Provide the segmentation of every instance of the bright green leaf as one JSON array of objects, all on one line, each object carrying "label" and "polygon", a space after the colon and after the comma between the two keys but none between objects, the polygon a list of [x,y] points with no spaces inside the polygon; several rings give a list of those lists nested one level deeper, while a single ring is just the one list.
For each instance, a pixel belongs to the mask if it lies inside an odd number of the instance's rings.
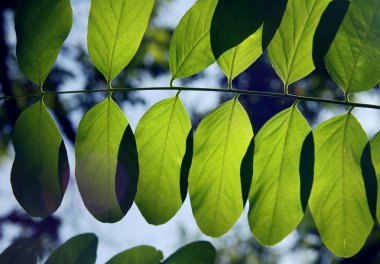
[{"label": "bright green leaf", "polygon": [[148,24],[149,20],[154,4],[154,0],[114,0],[110,1],[98,0],[91,0],[91,6],[88,27],[87,43],[90,57],[97,69],[101,72],[109,83],[127,66],[134,56],[138,49]]},{"label": "bright green leaf", "polygon": [[325,58],[325,62],[328,70],[331,76],[343,90],[347,94],[369,90],[380,82],[380,51],[379,47],[380,43],[380,1],[376,0],[353,0],[349,7],[347,13],[339,30]]},{"label": "bright green leaf", "polygon": [[41,87],[50,71],[66,38],[70,31],[72,24],[72,12],[70,0],[20,0],[16,9],[15,18],[15,26],[17,38],[17,42],[16,51],[18,63],[22,72],[26,75],[27,78]]},{"label": "bright green leaf", "polygon": [[262,27],[237,46],[227,51],[217,60],[218,64],[228,79],[230,82],[237,76],[250,66],[252,63],[256,61],[263,52],[262,47]]},{"label": "bright green leaf", "polygon": [[371,146],[371,154],[374,167],[376,172],[377,180],[377,211],[376,209],[377,220],[380,224],[380,133],[377,133],[373,139],[372,139],[370,144]]},{"label": "bright green leaf", "polygon": [[105,263],[108,264],[122,264],[126,263],[141,264],[159,264],[160,262],[163,258],[163,254],[160,250],[156,250],[154,247],[148,246],[139,246],[124,251],[111,258],[110,260]]},{"label": "bright green leaf", "polygon": [[173,80],[190,76],[203,70],[212,64],[215,60],[211,50],[210,41],[210,29],[212,16],[218,1],[216,0],[198,0],[182,18],[173,34],[170,45],[169,52],[169,65]]},{"label": "bright green leaf", "polygon": [[368,139],[360,124],[357,120],[350,112],[343,115],[335,117],[320,124],[314,131],[315,147],[315,159],[314,180],[309,202],[309,206],[322,240],[331,251],[338,256],[345,257],[350,257],[357,253],[363,246],[374,224],[368,203],[365,185],[366,175],[363,175],[361,168],[361,158],[366,145],[368,143]]},{"label": "bright green leaf", "polygon": [[101,222],[115,222],[120,220],[124,216],[131,206],[137,189],[138,169],[138,162],[136,144],[132,131],[123,112],[110,97],[108,97],[88,111],[80,123],[77,132],[75,148],[76,164],[75,170],[78,187],[85,205],[92,215]]},{"label": "bright green leaf", "polygon": [[66,263],[75,264],[94,264],[96,260],[97,254],[98,239],[95,234],[89,233],[74,236],[68,240],[62,245],[55,250],[46,261],[45,264],[68,264]]},{"label": "bright green leaf", "polygon": [[186,150],[186,142],[189,135],[191,135],[191,122],[187,113],[179,97],[176,96],[165,100],[158,103],[148,110],[141,119],[136,129],[136,138],[139,157],[139,162],[140,172],[136,197],[135,201],[145,219],[150,223],[156,225],[165,223],[173,217],[180,208],[185,197],[181,197],[181,169]]},{"label": "bright green leaf", "polygon": [[307,188],[302,184],[306,178],[312,179],[312,166],[309,172],[302,172],[300,163],[303,145],[311,130],[307,122],[295,105],[282,111],[269,120],[261,129],[255,138],[254,165],[253,178],[250,193],[250,208],[248,216],[250,227],[252,232],[260,243],[264,245],[274,245],[283,239],[291,232],[295,229],[300,222],[304,214],[303,203],[301,199],[301,189]]},{"label": "bright green leaf", "polygon": [[17,121],[14,130],[13,141],[16,154],[11,173],[11,181],[13,192],[16,198],[25,211],[32,216],[39,217],[45,217],[57,210],[61,203],[69,180],[69,168],[66,150],[60,133],[54,121],[42,101],[33,105],[22,112]]},{"label": "bright green leaf", "polygon": [[288,0],[287,5],[283,19],[279,28],[268,48],[269,56],[274,68],[279,76],[286,85],[290,84],[310,74],[315,68],[312,55],[313,53],[313,37],[321,16],[331,0]]},{"label": "bright green leaf", "polygon": [[253,136],[251,124],[249,119],[244,109],[236,98],[223,104],[209,114],[203,119],[195,133],[194,140],[194,154],[189,176],[189,191],[193,213],[198,225],[204,234],[211,236],[216,237],[223,235],[230,229],[242,213],[244,204],[242,196],[242,191],[240,173],[241,164]]},{"label": "bright green leaf", "polygon": [[201,264],[210,264],[215,263],[215,259],[216,253],[215,249],[210,242],[202,241],[197,241],[199,242],[194,242],[184,246],[171,255],[169,258],[165,260],[163,264],[194,264],[192,263]]}]

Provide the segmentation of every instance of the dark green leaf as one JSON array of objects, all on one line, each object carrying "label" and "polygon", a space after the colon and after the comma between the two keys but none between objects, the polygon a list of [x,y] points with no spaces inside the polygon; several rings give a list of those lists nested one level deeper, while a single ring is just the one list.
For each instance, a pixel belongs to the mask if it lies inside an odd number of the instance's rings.
[{"label": "dark green leaf", "polygon": [[213,63],[215,60],[211,50],[210,41],[210,29],[212,16],[218,0],[198,0],[190,10],[182,18],[173,34],[169,50],[169,64],[173,80],[179,78],[187,77],[197,73],[203,70]]},{"label": "dark green leaf", "polygon": [[[301,190],[306,187],[301,185],[301,180],[302,174],[300,162],[303,144],[312,129],[294,104],[292,107],[284,110],[273,117],[263,126],[255,138],[254,170],[250,193],[250,208],[248,216],[251,230],[259,242],[264,245],[273,245],[279,242],[295,229],[300,222],[304,214],[304,210],[301,198]],[[312,179],[312,174],[308,176]]]},{"label": "dark green leaf", "polygon": [[37,264],[37,250],[39,247],[35,240],[27,238],[23,238],[25,239],[21,239],[14,242],[1,253],[0,258],[0,263],[5,264],[13,264],[17,263],[28,264]]},{"label": "dark green leaf", "polygon": [[215,263],[215,259],[216,253],[215,249],[210,242],[202,241],[197,241],[199,242],[194,242],[184,246],[179,249],[168,258],[164,262],[164,264],[209,264]]},{"label": "dark green leaf", "polygon": [[15,160],[12,167],[11,180],[14,195],[22,207],[31,215],[37,217],[45,217],[57,210],[61,203],[69,180],[69,168],[66,150],[60,133],[54,121],[48,112],[43,102],[38,102],[27,109],[19,116],[14,129],[13,141],[15,150]]},{"label": "dark green leaf", "polygon": [[137,189],[138,169],[138,162],[136,144],[132,131],[124,114],[121,110],[110,97],[108,97],[88,111],[80,123],[78,128],[75,147],[76,165],[76,176],[78,187],[85,205],[92,215],[101,222],[115,222],[120,220],[124,216],[131,206]]},{"label": "dark green leaf", "polygon": [[156,225],[165,223],[173,217],[180,208],[182,203],[180,180],[182,164],[186,150],[186,143],[189,133],[191,133],[191,122],[187,113],[179,97],[176,96],[171,98],[161,101],[148,110],[141,119],[136,129],[136,138],[139,157],[140,176],[139,177],[138,188],[135,201],[145,219],[150,223]]},{"label": "dark green leaf", "polygon": [[108,264],[123,264],[127,263],[136,264],[159,264],[160,262],[163,258],[163,254],[160,250],[156,250],[154,247],[148,246],[139,246],[124,251],[111,258],[110,260],[105,263]]},{"label": "dark green leaf", "polygon": [[154,0],[114,0],[110,1],[98,0],[91,0],[91,6],[88,27],[87,43],[90,57],[97,69],[101,72],[109,83],[127,66],[134,56],[137,51],[147,27],[154,3]]},{"label": "dark green leaf", "polygon": [[345,257],[349,257],[354,255],[361,249],[373,227],[373,221],[367,199],[365,184],[366,175],[362,175],[361,160],[363,152],[368,141],[367,137],[360,124],[350,112],[343,115],[335,117],[320,124],[314,131],[315,145],[315,158],[314,181],[309,202],[309,206],[322,240],[331,251],[338,256]]},{"label": "dark green leaf", "polygon": [[72,12],[70,0],[20,0],[17,7],[15,15],[15,26],[17,38],[17,42],[16,51],[18,63],[22,72],[26,75],[27,78],[41,87],[50,71],[64,42],[70,31],[72,24]]},{"label": "dark green leaf", "polygon": [[242,191],[240,177],[240,169],[243,158],[247,150],[253,135],[251,124],[249,119],[244,109],[236,98],[225,103],[207,115],[200,124],[194,136],[194,154],[189,176],[189,191],[193,212],[198,225],[203,233],[215,237],[221,236],[230,229],[242,213],[244,204],[242,197]]},{"label": "dark green leaf", "polygon": [[74,236],[68,240],[62,245],[55,250],[46,261],[45,264],[94,264],[96,260],[97,254],[98,239],[95,234],[89,233]]},{"label": "dark green leaf", "polygon": [[347,94],[369,90],[380,82],[380,51],[379,47],[380,41],[380,1],[376,0],[354,0],[350,5],[346,15],[325,58],[325,62],[328,70],[331,76],[343,90]]}]

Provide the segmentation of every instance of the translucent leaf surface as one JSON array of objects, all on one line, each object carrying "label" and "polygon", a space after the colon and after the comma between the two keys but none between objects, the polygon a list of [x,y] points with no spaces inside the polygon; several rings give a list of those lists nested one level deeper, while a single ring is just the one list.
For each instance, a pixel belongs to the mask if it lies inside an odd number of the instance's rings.
[{"label": "translucent leaf surface", "polygon": [[92,215],[101,222],[115,222],[120,220],[124,216],[131,206],[133,202],[137,188],[138,170],[138,162],[136,144],[132,131],[124,114],[111,98],[107,98],[88,111],[80,123],[77,132],[75,148],[76,164],[75,170],[78,187],[85,205]]},{"label": "translucent leaf surface", "polygon": [[309,202],[310,209],[321,237],[327,247],[338,256],[349,257],[357,253],[363,246],[374,224],[370,210],[365,187],[368,176],[362,171],[361,162],[362,155],[368,142],[367,137],[361,126],[351,112],[343,115],[335,117],[320,124],[314,131],[315,147],[315,159],[314,180],[311,194]]},{"label": "translucent leaf surface", "polygon": [[346,15],[340,28],[325,58],[325,62],[328,70],[331,76],[343,90],[346,94],[364,91],[371,89],[380,82],[380,51],[379,47],[380,43],[380,1],[376,0],[356,0],[351,2]]},{"label": "translucent leaf surface", "polygon": [[280,26],[268,48],[268,53],[274,68],[279,76],[285,84],[290,84],[306,76],[314,70],[313,53],[313,37],[321,16],[331,0],[288,0],[287,6]]},{"label": "translucent leaf surface", "polygon": [[376,212],[377,220],[380,224],[380,133],[377,133],[371,142],[371,154],[374,167],[376,172],[377,178],[377,207]]},{"label": "translucent leaf surface", "polygon": [[203,70],[212,64],[215,60],[211,50],[210,41],[210,29],[212,16],[214,12],[218,0],[198,0],[184,16],[179,23],[173,34],[170,45],[169,52],[169,65],[173,80],[179,78],[187,77],[197,73]]},{"label": "translucent leaf surface", "polygon": [[241,185],[240,170],[242,162],[253,135],[251,124],[249,119],[245,111],[237,99],[233,99],[221,105],[206,116],[199,125],[194,137],[194,154],[189,176],[189,191],[193,213],[197,223],[203,233],[210,236],[217,237],[222,235],[230,229],[242,213],[244,204]]},{"label": "translucent leaf surface", "polygon": [[[264,125],[255,137],[254,170],[250,193],[250,208],[248,216],[251,230],[258,241],[264,245],[274,245],[283,239],[295,229],[302,219],[307,202],[308,196],[310,193],[313,169],[312,164],[314,151],[311,136],[309,140],[306,140],[311,131],[311,129],[306,121],[295,105],[284,110],[273,117]],[[308,162],[311,166],[301,167],[301,160],[305,166]],[[302,190],[308,192],[303,198],[301,194]],[[300,158],[303,153],[304,159]]]},{"label": "translucent leaf surface", "polygon": [[200,264],[210,264],[215,263],[216,251],[210,242],[202,241],[197,241],[199,242],[194,242],[184,246],[179,249],[163,262],[163,264],[191,264],[195,263]]},{"label": "translucent leaf surface", "polygon": [[[187,184],[187,175],[181,175],[181,169],[188,163],[184,163],[187,141],[189,137],[192,138],[191,123],[188,115],[179,97],[176,96],[171,98],[160,101],[148,110],[141,119],[136,129],[136,138],[139,157],[140,176],[139,177],[138,188],[135,201],[141,212],[147,221],[152,224],[163,224],[172,218],[180,208],[187,192],[187,186],[181,186],[181,181]],[[192,148],[192,144],[188,147]]]},{"label": "translucent leaf surface", "polygon": [[138,246],[124,251],[111,258],[110,260],[105,263],[108,264],[122,264],[126,263],[141,264],[159,264],[160,262],[163,258],[163,254],[161,251],[157,250],[153,247],[149,246]]},{"label": "translucent leaf surface", "polygon": [[70,31],[72,24],[72,12],[70,0],[20,0],[17,7],[15,15],[15,26],[17,38],[16,52],[18,63],[22,72],[30,80],[41,87],[50,71],[66,38]]},{"label": "translucent leaf surface", "polygon": [[55,250],[46,261],[45,264],[65,264],[69,263],[76,264],[94,264],[96,260],[97,254],[98,239],[95,234],[89,233],[78,235],[68,240],[62,245]]},{"label": "translucent leaf surface", "polygon": [[108,82],[112,81],[129,63],[132,59],[137,51],[147,27],[154,3],[154,0],[114,0],[110,1],[98,0],[92,0],[88,25],[88,30],[87,43],[90,57],[97,69],[101,72]]},{"label": "translucent leaf surface", "polygon": [[17,121],[14,129],[13,142],[16,154],[11,173],[11,181],[13,192],[17,200],[27,213],[36,217],[45,217],[57,210],[61,203],[69,180],[69,168],[66,150],[60,133],[54,121],[47,110],[43,102],[38,102],[33,105],[22,112]]}]

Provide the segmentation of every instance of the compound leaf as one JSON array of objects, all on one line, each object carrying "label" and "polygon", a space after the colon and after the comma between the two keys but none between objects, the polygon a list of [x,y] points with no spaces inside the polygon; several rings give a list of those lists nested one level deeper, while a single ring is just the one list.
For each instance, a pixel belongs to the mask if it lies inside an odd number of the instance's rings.
[{"label": "compound leaf", "polygon": [[239,217],[243,210],[244,202],[242,196],[242,191],[240,175],[240,167],[253,135],[251,124],[249,119],[244,109],[236,98],[223,104],[211,112],[203,119],[195,133],[194,140],[194,154],[189,176],[189,191],[192,208],[196,221],[203,233],[210,236],[217,237],[222,235],[229,230]]},{"label": "compound leaf", "polygon": [[361,158],[366,145],[368,143],[368,139],[360,124],[357,120],[350,112],[343,115],[335,117],[320,124],[314,131],[315,147],[315,159],[314,180],[309,202],[309,206],[322,240],[331,251],[338,256],[345,257],[350,257],[357,253],[365,243],[367,237],[371,231],[374,223],[371,214],[366,194],[365,179],[368,177],[362,173],[361,164]]},{"label": "compound leaf", "polygon": [[380,39],[380,2],[376,0],[356,0],[351,2],[345,17],[325,58],[325,62],[328,70],[331,76],[343,90],[347,94],[369,90],[380,82],[380,51],[379,47]]},{"label": "compound leaf", "polygon": [[135,134],[138,148],[140,173],[137,192],[135,201],[145,219],[150,223],[156,225],[165,223],[173,217],[180,208],[185,197],[180,196],[183,192],[186,193],[187,189],[181,191],[181,169],[186,151],[187,139],[191,133],[191,122],[187,113],[179,97],[175,96],[159,102],[149,109],[141,119],[137,126]]},{"label": "compound leaf", "polygon": [[124,251],[116,255],[106,262],[106,264],[122,264],[126,263],[141,264],[159,264],[162,259],[163,259],[163,253],[159,250],[155,249],[154,247],[148,246],[138,246]]},{"label": "compound leaf", "polygon": [[12,167],[11,176],[11,181],[13,192],[18,202],[25,210],[29,215],[37,217],[45,217],[57,210],[61,203],[69,180],[69,168],[67,155],[65,146],[57,126],[42,101],[33,105],[22,112],[17,121],[14,130],[13,140],[15,151],[15,159]]},{"label": "compound leaf", "polygon": [[206,241],[198,241],[186,245],[182,247],[165,260],[163,264],[191,264],[195,263],[200,264],[206,264],[215,263],[216,251],[212,244]]},{"label": "compound leaf", "polygon": [[147,27],[154,3],[154,0],[114,0],[110,1],[98,0],[92,0],[88,25],[88,34],[87,39],[89,54],[91,59],[96,67],[103,75],[109,83],[127,66],[134,56],[137,51]]},{"label": "compound leaf", "polygon": [[21,70],[29,80],[42,87],[43,84],[53,65],[64,42],[70,31],[72,24],[72,12],[70,0],[20,0],[16,9],[15,18],[15,27],[17,39],[16,51],[18,63]]},{"label": "compound leaf", "polygon": [[173,80],[176,79],[190,76],[203,70],[212,64],[215,60],[211,50],[210,41],[210,29],[212,16],[218,1],[216,0],[198,0],[182,18],[174,32],[171,41],[169,51],[169,65]]},{"label": "compound leaf", "polygon": [[110,97],[108,97],[88,111],[80,123],[77,132],[75,148],[76,166],[75,170],[78,187],[85,205],[92,215],[101,222],[108,222],[110,223],[118,221],[124,216],[131,206],[136,193],[138,176],[138,162],[136,144],[132,131],[123,112]]},{"label": "compound leaf", "polygon": [[[310,133],[311,129],[307,122],[294,104],[293,106],[284,110],[273,117],[264,125],[255,137],[254,164],[254,170],[250,193],[250,208],[248,216],[251,230],[259,242],[264,245],[274,245],[283,239],[291,232],[295,229],[302,219],[304,212],[303,204],[308,203],[301,200],[301,190],[307,188],[303,183],[306,177],[309,183],[312,178],[312,167],[307,171],[302,171],[301,162],[301,156],[303,145],[307,137]],[[312,158],[311,154],[308,158]]]}]

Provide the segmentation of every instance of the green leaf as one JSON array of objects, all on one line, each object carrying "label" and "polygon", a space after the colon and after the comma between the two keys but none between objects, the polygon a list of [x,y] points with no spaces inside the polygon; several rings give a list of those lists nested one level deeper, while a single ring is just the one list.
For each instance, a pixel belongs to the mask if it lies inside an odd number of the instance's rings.
[{"label": "green leaf", "polygon": [[242,213],[244,204],[242,197],[242,191],[240,175],[240,167],[253,135],[251,124],[249,119],[244,109],[236,98],[223,104],[211,112],[203,119],[195,133],[194,140],[194,154],[189,176],[189,191],[193,213],[197,223],[203,233],[210,236],[217,237],[222,235],[230,229]]},{"label": "green leaf", "polygon": [[263,51],[262,48],[262,27],[250,36],[239,45],[227,51],[217,60],[218,64],[228,79],[230,81],[231,81],[246,69],[254,62],[259,58]]},{"label": "green leaf", "polygon": [[76,178],[79,190],[85,205],[92,215],[101,222],[117,222],[125,215],[131,206],[136,193],[138,176],[138,162],[136,144],[132,131],[123,112],[110,97],[108,97],[88,111],[80,123],[77,132],[75,148],[76,164]]},{"label": "green leaf", "polygon": [[313,53],[313,37],[321,16],[331,0],[289,0],[285,12],[283,19],[279,28],[268,48],[269,57],[277,73],[286,86],[310,74],[315,68],[312,55]]},{"label": "green leaf", "polygon": [[2,252],[0,256],[0,263],[5,264],[21,263],[26,264],[37,264],[37,254],[38,250],[36,241],[31,238],[23,238],[15,241]]},{"label": "green leaf", "polygon": [[264,245],[273,245],[279,242],[294,230],[300,222],[304,214],[303,203],[301,199],[301,190],[305,188],[302,184],[302,178],[307,178],[312,179],[312,169],[308,172],[301,171],[301,166],[300,164],[303,145],[307,137],[310,133],[311,129],[307,122],[294,104],[293,106],[284,110],[273,117],[263,126],[255,138],[254,166],[253,178],[250,193],[250,208],[248,216],[251,231],[259,242]]},{"label": "green leaf", "polygon": [[46,261],[45,264],[68,264],[66,263],[75,264],[94,264],[96,260],[97,254],[98,239],[95,234],[89,233],[85,233],[71,238],[55,250]]},{"label": "green leaf", "polygon": [[225,52],[237,46],[254,33],[260,28],[264,21],[266,12],[266,5],[265,1],[259,0],[237,0],[233,1],[227,0],[219,0],[212,19],[210,36],[211,34],[211,43],[212,51],[216,59],[217,59]]},{"label": "green leaf", "polygon": [[174,253],[167,259],[165,260],[163,264],[191,264],[195,263],[200,264],[208,264],[215,263],[216,250],[215,249],[210,242],[202,241],[197,241],[199,242],[194,242],[184,246],[179,249]]},{"label": "green leaf", "polygon": [[174,32],[171,41],[169,51],[169,65],[172,76],[172,80],[187,77],[195,74],[203,70],[212,64],[215,60],[211,50],[210,41],[210,29],[212,16],[218,1],[216,0],[198,0],[182,18]]},{"label": "green leaf", "polygon": [[154,4],[154,0],[114,0],[110,1],[98,0],[92,0],[88,25],[88,34],[87,39],[89,54],[91,59],[96,67],[103,75],[109,83],[127,66],[134,56],[138,49],[148,24],[149,20]]},{"label": "green leaf", "polygon": [[380,39],[380,2],[377,0],[356,0],[351,2],[346,15],[340,28],[325,58],[325,62],[328,70],[331,76],[343,90],[347,94],[369,90],[380,82],[380,51],[379,47]]},{"label": "green leaf", "polygon": [[374,224],[369,207],[366,195],[365,181],[366,175],[363,175],[361,168],[361,157],[367,143],[368,139],[360,124],[357,120],[350,112],[343,115],[335,117],[320,124],[314,131],[315,145],[315,158],[314,181],[309,202],[310,209],[323,242],[336,256],[347,257],[355,255],[363,246]]},{"label": "green leaf", "polygon": [[13,141],[15,152],[15,159],[12,167],[11,176],[11,181],[13,192],[18,202],[25,210],[29,215],[37,217],[45,217],[57,210],[61,203],[69,180],[69,168],[66,150],[60,133],[54,121],[42,101],[33,105],[22,112],[15,125],[13,137]]},{"label": "green leaf", "polygon": [[371,151],[372,161],[376,172],[377,180],[377,207],[376,211],[377,219],[378,223],[380,223],[380,133],[377,133],[371,141],[370,143],[371,147]]},{"label": "green leaf", "polygon": [[140,172],[137,192],[135,201],[145,219],[150,223],[156,225],[165,223],[173,217],[180,208],[185,197],[181,197],[181,169],[186,150],[186,142],[188,137],[191,132],[191,121],[179,97],[175,96],[161,101],[148,110],[141,119],[136,128],[136,138],[139,157],[139,162]]},{"label": "green leaf", "polygon": [[141,264],[159,264],[160,262],[163,258],[163,254],[160,250],[156,250],[154,247],[148,246],[139,246],[124,251],[116,255],[106,262],[106,264],[122,264],[126,263]]},{"label": "green leaf", "polygon": [[20,0],[16,9],[15,18],[15,27],[17,39],[16,51],[18,63],[21,70],[27,78],[41,87],[50,71],[66,38],[70,31],[72,24],[72,12],[70,0]]}]

